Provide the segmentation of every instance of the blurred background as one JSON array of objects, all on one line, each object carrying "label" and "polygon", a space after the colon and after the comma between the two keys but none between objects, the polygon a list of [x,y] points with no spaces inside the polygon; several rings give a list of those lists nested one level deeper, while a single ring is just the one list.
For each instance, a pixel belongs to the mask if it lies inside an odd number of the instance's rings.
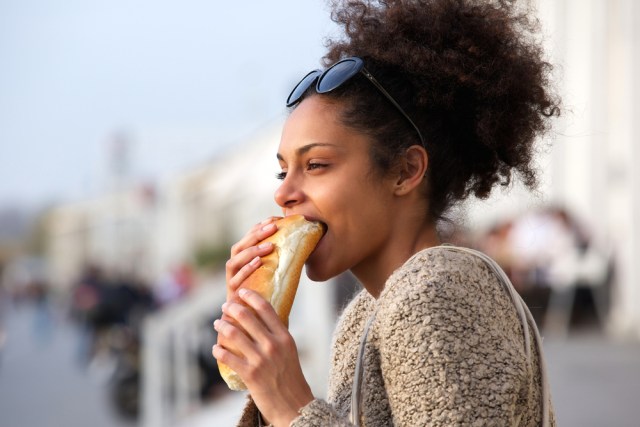
[{"label": "blurred background", "polygon": [[[210,353],[215,337],[212,324],[224,299],[223,265],[230,246],[253,224],[279,211],[272,198],[278,167],[275,154],[286,113],[283,103],[292,85],[309,70],[319,66],[325,37],[337,34],[324,1],[214,2],[199,0],[80,1],[0,0],[0,381],[0,426],[176,426],[233,425],[241,410],[245,395],[226,391]],[[482,249],[502,264],[529,305],[542,330],[559,426],[637,426],[640,385],[640,206],[639,86],[633,77],[640,71],[640,6],[633,0],[531,0],[541,16],[545,44],[566,109],[539,150],[540,190],[532,194],[515,185],[484,202],[470,202],[456,213],[456,226],[445,230],[446,240]],[[336,316],[358,287],[346,274],[327,283],[313,283],[303,277],[291,322],[306,374],[316,396],[324,396],[330,338]]]}]

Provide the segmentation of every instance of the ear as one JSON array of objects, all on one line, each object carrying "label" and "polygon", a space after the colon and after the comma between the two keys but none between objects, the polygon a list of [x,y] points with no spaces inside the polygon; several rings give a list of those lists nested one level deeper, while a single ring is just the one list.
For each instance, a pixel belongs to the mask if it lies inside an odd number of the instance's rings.
[{"label": "ear", "polygon": [[394,193],[399,196],[406,195],[421,185],[424,180],[428,165],[428,155],[423,146],[413,145],[407,149],[405,155],[400,163],[398,178],[395,184],[395,188]]}]

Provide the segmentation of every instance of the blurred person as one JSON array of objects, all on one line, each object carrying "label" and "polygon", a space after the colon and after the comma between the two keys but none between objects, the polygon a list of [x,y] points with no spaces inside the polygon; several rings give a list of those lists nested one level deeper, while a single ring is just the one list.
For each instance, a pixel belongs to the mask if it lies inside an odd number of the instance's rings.
[{"label": "blurred person", "polygon": [[552,248],[552,257],[542,269],[544,273],[544,284],[550,288],[549,301],[544,320],[545,331],[561,335],[567,334],[575,314],[591,313],[591,319],[596,319],[601,326],[605,326],[609,309],[609,299],[610,287],[614,272],[614,263],[611,251],[604,242],[598,240],[593,230],[586,227],[564,207],[549,207],[546,212],[548,216],[563,227],[566,235],[566,245]]},{"label": "blurred person", "polygon": [[104,274],[101,268],[95,265],[91,264],[85,267],[72,291],[72,295],[71,314],[78,324],[80,329],[78,347],[78,359],[83,365],[91,361],[94,351],[96,339],[96,320],[99,316],[100,304],[105,292],[105,283]]},{"label": "blurred person", "polygon": [[549,271],[552,265],[558,258],[573,250],[577,243],[574,231],[564,219],[556,214],[554,210],[547,207],[524,214],[515,221],[507,237],[507,244],[511,253],[511,265],[513,278],[517,287],[524,291],[531,287],[549,287]]},{"label": "blurred person", "polygon": [[110,284],[103,304],[109,315],[105,324],[106,338],[101,348],[99,357],[93,367],[110,380],[109,384],[111,388],[111,401],[117,413],[128,419],[135,419],[139,415],[140,401],[141,353],[142,333],[144,318],[155,309],[155,302],[149,287],[143,282],[131,276],[125,275],[119,277]]},{"label": "blurred person", "polygon": [[[595,309],[599,321],[603,322],[608,311],[609,291],[608,287],[613,277],[613,261],[611,251],[591,229],[587,227],[565,207],[551,205],[526,212],[512,219],[500,221],[479,238],[478,247],[497,261],[511,278],[515,287],[532,310],[535,318],[547,324],[552,317],[560,318],[556,323],[565,324],[562,328],[566,328],[572,309]],[[592,307],[579,307],[573,302],[585,302],[581,297],[584,289],[589,290]]]},{"label": "blurred person", "polygon": [[5,319],[8,308],[8,294],[5,289],[3,277],[4,267],[2,263],[0,263],[0,368],[2,364],[3,350],[5,346],[7,339],[7,332],[5,326]]},{"label": "blurred person", "polygon": [[[513,258],[513,252],[509,245],[509,235],[513,226],[513,221],[509,220],[504,220],[496,223],[484,234],[481,237],[477,243],[478,248],[494,259],[508,275],[512,278],[512,264],[515,262]],[[518,283],[513,281],[513,285],[518,289]]]},{"label": "blurred person", "polygon": [[441,243],[436,226],[453,207],[470,195],[486,198],[496,184],[508,184],[516,173],[532,189],[536,182],[532,161],[534,140],[546,130],[550,119],[559,112],[558,102],[548,85],[550,68],[535,40],[536,22],[523,5],[504,1],[437,0],[433,1],[333,2],[333,19],[345,28],[346,38],[329,41],[324,63],[330,68],[309,72],[292,91],[286,103],[292,109],[284,127],[277,155],[281,169],[275,200],[285,215],[298,214],[326,223],[328,230],[305,265],[308,277],[322,282],[349,270],[363,286],[341,315],[334,336],[327,400],[314,397],[302,371],[295,342],[270,305],[254,292],[239,289],[240,284],[261,265],[261,257],[273,251],[272,245],[257,245],[276,230],[272,217],[253,227],[232,249],[226,272],[229,300],[221,307],[231,321],[215,320],[218,340],[212,355],[238,373],[248,387],[250,398],[239,425],[309,426],[326,425],[352,426],[555,425],[537,328],[530,314],[498,265],[482,253]]},{"label": "blurred person", "polygon": [[582,224],[576,217],[563,207],[550,207],[546,213],[563,228],[566,235],[565,247],[561,246],[555,250],[553,256],[548,265],[547,280],[549,286],[558,288],[582,285],[590,287],[596,287],[606,282],[608,278],[610,266],[610,252],[606,246],[597,240],[593,232]]},{"label": "blurred person", "polygon": [[163,274],[154,286],[154,297],[159,305],[165,305],[170,304],[181,299],[188,294],[194,285],[194,279],[191,267],[186,263],[182,263]]},{"label": "blurred person", "polygon": [[35,310],[33,320],[33,328],[32,326],[33,335],[39,345],[48,345],[52,337],[54,317],[52,311],[50,296],[50,290],[48,284],[40,281],[36,281],[29,286],[30,301],[34,306]]}]

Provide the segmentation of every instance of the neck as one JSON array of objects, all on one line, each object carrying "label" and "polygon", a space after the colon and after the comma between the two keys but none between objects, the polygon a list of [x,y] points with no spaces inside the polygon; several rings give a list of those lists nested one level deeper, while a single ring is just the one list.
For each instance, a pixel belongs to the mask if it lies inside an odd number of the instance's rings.
[{"label": "neck", "polygon": [[426,248],[439,245],[440,241],[437,234],[435,224],[430,222],[424,223],[418,227],[404,227],[393,234],[393,238],[385,247],[384,252],[375,257],[367,262],[354,267],[351,271],[370,294],[377,299],[384,288],[386,281],[396,269],[400,267],[412,256],[416,253]]}]

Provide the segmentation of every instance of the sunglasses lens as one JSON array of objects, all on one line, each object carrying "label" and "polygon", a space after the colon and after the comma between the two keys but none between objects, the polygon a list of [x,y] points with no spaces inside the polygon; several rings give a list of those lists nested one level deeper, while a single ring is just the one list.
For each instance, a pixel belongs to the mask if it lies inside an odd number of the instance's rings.
[{"label": "sunglasses lens", "polygon": [[316,80],[321,73],[321,70],[314,70],[307,74],[294,88],[288,97],[286,102],[286,106],[290,107],[298,102],[307,90]]},{"label": "sunglasses lens", "polygon": [[357,58],[349,58],[338,62],[324,72],[317,84],[317,93],[327,93],[339,87],[351,78],[361,70],[363,66],[363,62]]}]

